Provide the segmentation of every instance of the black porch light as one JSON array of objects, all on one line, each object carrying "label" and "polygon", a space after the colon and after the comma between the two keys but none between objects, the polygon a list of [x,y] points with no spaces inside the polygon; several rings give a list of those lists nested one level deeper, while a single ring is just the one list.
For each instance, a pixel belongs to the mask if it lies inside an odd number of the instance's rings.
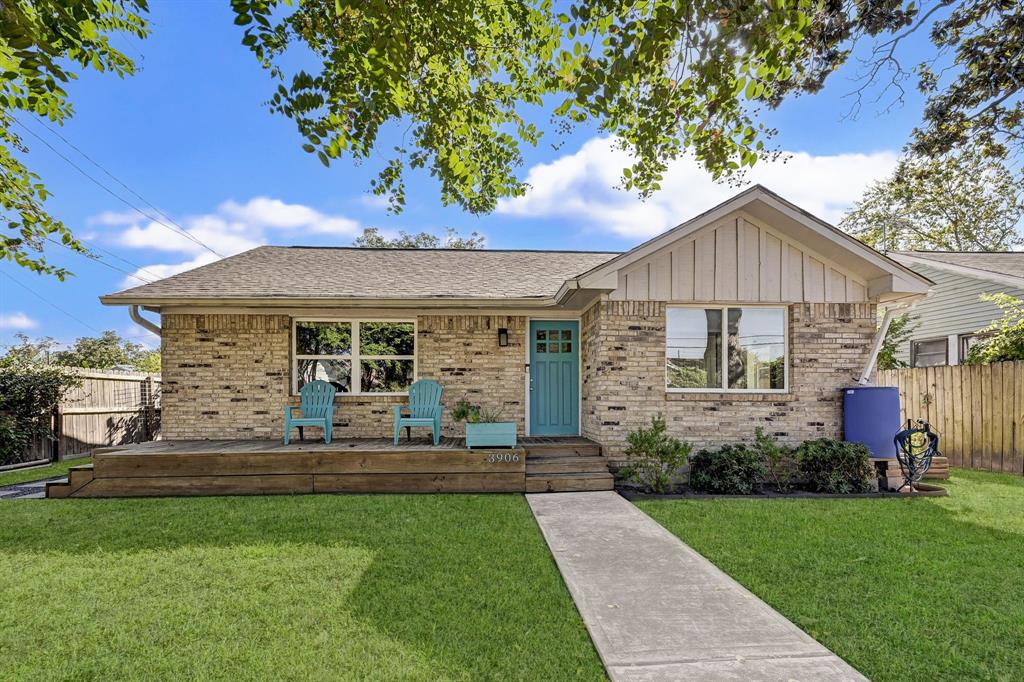
[{"label": "black porch light", "polygon": [[498,328],[498,343],[499,347],[507,347],[509,342],[508,335],[508,328]]}]

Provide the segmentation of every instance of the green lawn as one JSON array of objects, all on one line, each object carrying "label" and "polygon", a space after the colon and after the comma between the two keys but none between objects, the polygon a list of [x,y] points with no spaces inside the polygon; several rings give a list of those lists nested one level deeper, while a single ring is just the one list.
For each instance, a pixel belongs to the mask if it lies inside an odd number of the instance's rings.
[{"label": "green lawn", "polygon": [[391,495],[109,500],[9,501],[0,503],[0,679],[187,679],[191,680],[486,679],[517,680],[604,679],[603,669],[522,495]]},{"label": "green lawn", "polygon": [[889,499],[642,501],[639,507],[873,680],[1024,680],[1024,477],[954,470],[947,498]]},{"label": "green lawn", "polygon": [[92,461],[90,457],[69,460],[46,466],[0,473],[0,487],[24,482],[40,480],[67,474],[69,468],[76,466],[87,465]]}]

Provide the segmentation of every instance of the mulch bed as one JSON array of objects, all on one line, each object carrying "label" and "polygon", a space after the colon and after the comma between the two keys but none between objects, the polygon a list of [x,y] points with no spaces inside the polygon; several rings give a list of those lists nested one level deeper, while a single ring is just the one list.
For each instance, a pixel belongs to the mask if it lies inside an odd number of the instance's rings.
[{"label": "mulch bed", "polygon": [[747,495],[711,494],[695,492],[688,490],[682,492],[667,494],[661,494],[649,493],[634,489],[617,487],[616,491],[626,499],[632,501],[639,500],[676,499],[699,500],[730,499],[844,499],[910,497],[937,497],[948,496],[948,491],[944,488],[935,484],[919,483],[916,490],[912,492],[874,492],[866,493],[834,494],[816,493],[804,491],[797,491],[785,494],[771,491]]}]

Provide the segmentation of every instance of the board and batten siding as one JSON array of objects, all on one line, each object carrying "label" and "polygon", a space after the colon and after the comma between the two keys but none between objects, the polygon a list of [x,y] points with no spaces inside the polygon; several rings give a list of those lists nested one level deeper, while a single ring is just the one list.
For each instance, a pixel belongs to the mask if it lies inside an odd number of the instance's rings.
[{"label": "board and batten siding", "polygon": [[[986,326],[1002,315],[999,308],[992,303],[980,300],[980,294],[1004,292],[1016,297],[1024,297],[1024,289],[1016,289],[1006,285],[922,265],[914,264],[913,269],[920,274],[929,278],[935,283],[931,295],[916,305],[910,314],[918,320],[908,342],[902,344],[898,354],[898,358],[909,364],[912,341],[947,338],[953,335],[970,334]],[[950,349],[955,355],[959,348]]]},{"label": "board and batten siding", "polygon": [[724,220],[681,239],[619,272],[618,288],[609,296],[613,300],[782,302],[857,303],[867,301],[867,283],[777,232],[744,216],[732,215]]}]

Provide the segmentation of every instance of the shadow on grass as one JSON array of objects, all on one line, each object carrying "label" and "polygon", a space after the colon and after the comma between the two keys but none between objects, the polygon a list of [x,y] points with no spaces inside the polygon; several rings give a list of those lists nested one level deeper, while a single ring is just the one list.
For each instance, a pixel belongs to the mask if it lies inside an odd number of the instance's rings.
[{"label": "shadow on grass", "polygon": [[0,678],[352,679],[603,679],[603,670],[522,496],[418,496],[331,496],[63,501],[4,503],[0,514]]},{"label": "shadow on grass", "polygon": [[873,680],[946,679],[1020,679],[1024,671],[1024,542],[1024,480],[973,472],[958,472],[950,482],[949,498],[860,500],[741,500],[641,502],[638,506]]}]

